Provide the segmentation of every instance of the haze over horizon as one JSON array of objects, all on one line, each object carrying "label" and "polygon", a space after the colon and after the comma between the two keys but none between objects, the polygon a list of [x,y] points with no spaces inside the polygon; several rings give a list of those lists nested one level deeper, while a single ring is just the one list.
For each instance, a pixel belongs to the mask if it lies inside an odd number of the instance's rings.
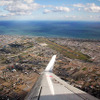
[{"label": "haze over horizon", "polygon": [[70,0],[0,0],[0,18],[1,22],[3,20],[52,20],[57,21],[55,20],[61,21],[59,20],[70,21],[100,21],[100,0]]}]

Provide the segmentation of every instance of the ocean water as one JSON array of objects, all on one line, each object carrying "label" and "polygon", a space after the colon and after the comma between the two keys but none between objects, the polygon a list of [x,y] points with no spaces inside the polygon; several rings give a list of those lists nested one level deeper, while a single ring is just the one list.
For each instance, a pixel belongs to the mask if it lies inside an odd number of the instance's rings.
[{"label": "ocean water", "polygon": [[0,21],[0,34],[3,35],[3,34],[6,35],[20,35],[37,36],[54,37],[74,38],[89,39],[93,39],[100,40],[100,22],[80,22],[64,21]]}]

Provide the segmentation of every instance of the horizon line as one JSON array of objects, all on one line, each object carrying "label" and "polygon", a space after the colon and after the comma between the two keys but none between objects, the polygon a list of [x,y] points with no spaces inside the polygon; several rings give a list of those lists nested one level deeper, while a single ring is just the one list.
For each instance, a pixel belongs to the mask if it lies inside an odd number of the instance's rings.
[{"label": "horizon line", "polygon": [[0,20],[1,21],[57,21],[62,22],[60,21],[71,22],[100,22],[100,21],[88,20]]}]

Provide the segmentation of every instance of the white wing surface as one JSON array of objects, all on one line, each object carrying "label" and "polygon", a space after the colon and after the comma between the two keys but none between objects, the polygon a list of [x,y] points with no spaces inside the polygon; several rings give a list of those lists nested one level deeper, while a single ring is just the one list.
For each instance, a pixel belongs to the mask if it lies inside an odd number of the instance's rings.
[{"label": "white wing surface", "polygon": [[56,57],[56,55],[54,55],[50,61],[48,65],[45,70],[47,72],[52,72],[54,65]]},{"label": "white wing surface", "polygon": [[38,80],[35,84],[31,90],[28,94],[26,98],[24,99],[27,100],[100,100],[96,98],[83,91],[76,88],[70,85],[66,82],[62,80],[54,74],[52,72],[54,66],[56,55],[54,55],[48,65],[45,70],[40,76]]}]

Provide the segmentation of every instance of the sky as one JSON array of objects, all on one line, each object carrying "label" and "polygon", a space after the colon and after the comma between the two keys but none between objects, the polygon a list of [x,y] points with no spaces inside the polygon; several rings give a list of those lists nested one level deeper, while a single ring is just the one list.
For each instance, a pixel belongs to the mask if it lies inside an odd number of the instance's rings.
[{"label": "sky", "polygon": [[100,21],[100,0],[0,0],[0,18],[1,22],[3,20],[46,20],[63,21],[61,20],[68,21]]}]

